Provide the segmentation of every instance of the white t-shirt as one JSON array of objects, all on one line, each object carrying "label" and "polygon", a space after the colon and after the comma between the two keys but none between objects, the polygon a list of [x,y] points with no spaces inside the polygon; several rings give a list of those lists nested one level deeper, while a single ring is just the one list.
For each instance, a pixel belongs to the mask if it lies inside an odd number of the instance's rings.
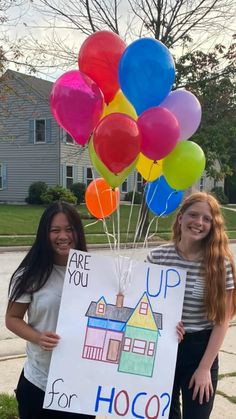
[{"label": "white t-shirt", "polygon": [[[52,272],[44,286],[38,291],[31,294],[23,294],[20,298],[15,301],[18,303],[30,303],[27,313],[28,317],[28,324],[38,331],[42,332],[48,331],[55,332],[56,328],[62,292],[66,267],[62,266],[54,265]],[[43,350],[39,345],[29,342],[27,342],[26,350],[27,358],[24,367],[24,375],[26,379],[36,386],[45,391],[47,380],[51,356],[52,352]]]}]

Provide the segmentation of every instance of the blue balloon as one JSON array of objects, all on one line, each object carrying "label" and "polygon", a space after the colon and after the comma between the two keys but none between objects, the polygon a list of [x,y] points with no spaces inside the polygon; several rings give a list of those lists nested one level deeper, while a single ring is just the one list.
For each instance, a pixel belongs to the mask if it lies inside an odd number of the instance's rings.
[{"label": "blue balloon", "polygon": [[130,44],[125,50],[120,60],[119,67],[119,80],[120,86],[124,94],[135,108],[138,115],[140,115],[145,109],[159,105],[170,92],[175,79],[175,66],[173,58],[168,49],[162,42],[151,38],[141,38]]},{"label": "blue balloon", "polygon": [[145,188],[145,196],[147,205],[150,210],[156,215],[161,216],[165,216],[169,214],[175,210],[180,204],[183,198],[183,191],[177,191],[171,188],[168,184],[163,175],[161,177],[153,181],[148,183]]}]

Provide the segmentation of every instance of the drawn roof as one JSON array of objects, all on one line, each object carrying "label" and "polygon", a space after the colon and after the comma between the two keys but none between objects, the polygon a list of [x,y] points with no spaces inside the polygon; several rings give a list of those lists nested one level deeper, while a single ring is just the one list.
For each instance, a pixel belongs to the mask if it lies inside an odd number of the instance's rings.
[{"label": "drawn roof", "polygon": [[[134,310],[133,308],[127,307],[120,307],[120,308],[113,304],[106,304],[106,310],[105,314],[99,314],[96,312],[97,302],[92,301],[85,315],[88,317],[100,318],[108,320],[118,321],[126,323],[132,314]],[[162,314],[153,312],[153,316],[157,325],[158,329],[162,330]]]}]

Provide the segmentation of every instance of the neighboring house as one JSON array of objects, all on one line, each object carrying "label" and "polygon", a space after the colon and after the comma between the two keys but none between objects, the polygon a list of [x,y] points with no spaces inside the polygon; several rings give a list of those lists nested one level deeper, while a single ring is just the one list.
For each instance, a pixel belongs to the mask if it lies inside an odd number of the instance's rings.
[{"label": "neighboring house", "polygon": [[146,292],[145,291],[135,308],[123,307],[123,295],[118,293],[116,305],[108,304],[103,296],[96,302],[91,302],[86,315],[88,319],[82,358],[118,364],[118,371],[139,375],[152,376],[156,354],[159,330],[162,330],[162,315],[159,313],[154,313]]},{"label": "neighboring house", "polygon": [[[49,187],[60,185],[67,187],[76,182],[82,182],[88,185],[96,175],[89,158],[87,148],[79,146],[57,123],[51,115],[49,100],[53,83],[48,81],[14,71],[8,70],[0,79],[0,202],[24,203],[27,196],[29,187],[33,182],[40,181],[46,182]],[[142,191],[142,179],[140,174],[133,172],[120,187],[122,199],[126,192],[135,190]],[[203,190],[210,190],[212,186],[208,187],[206,181]]]}]

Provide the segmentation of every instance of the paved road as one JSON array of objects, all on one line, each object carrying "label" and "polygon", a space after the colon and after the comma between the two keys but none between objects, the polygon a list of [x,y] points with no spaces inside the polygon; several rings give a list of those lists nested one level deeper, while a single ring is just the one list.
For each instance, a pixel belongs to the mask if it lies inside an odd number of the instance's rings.
[{"label": "paved road", "polygon": [[[7,292],[9,280],[12,274],[19,264],[25,255],[25,251],[11,251],[1,252],[0,250],[0,265],[1,269],[0,284],[0,340],[15,337],[12,333],[5,328],[4,320],[5,312],[7,301]],[[118,253],[142,261],[145,259],[147,253],[147,249],[140,248],[135,250],[131,249],[128,249],[124,251],[121,251]],[[113,252],[108,249],[100,249],[92,250],[92,252],[115,255],[115,252]],[[236,261],[236,242],[230,246]]]}]

